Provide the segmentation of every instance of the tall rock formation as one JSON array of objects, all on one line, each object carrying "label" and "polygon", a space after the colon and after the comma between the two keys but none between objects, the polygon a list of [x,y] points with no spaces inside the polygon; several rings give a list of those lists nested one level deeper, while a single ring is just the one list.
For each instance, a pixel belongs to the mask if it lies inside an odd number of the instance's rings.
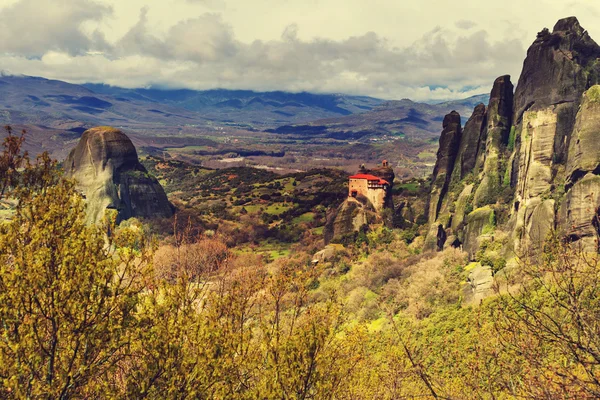
[{"label": "tall rock formation", "polygon": [[[495,203],[503,190],[504,181],[503,176],[507,157],[505,148],[508,142],[512,117],[513,95],[513,87],[509,76],[502,76],[495,80],[491,93],[488,108],[481,104],[476,106],[463,131],[460,131],[460,122],[457,129],[456,124],[447,124],[448,120],[461,121],[459,116],[450,114],[445,120],[436,165],[433,174],[428,216],[430,227],[425,243],[425,251],[441,249],[446,245],[463,246],[473,255],[476,251],[483,228],[489,231],[489,220],[493,218],[494,210],[488,207],[470,215],[476,208]],[[450,175],[446,172],[449,166],[453,168]],[[464,181],[470,176],[469,182]]]},{"label": "tall rock formation", "polygon": [[583,92],[589,87],[591,82],[597,81],[599,69],[598,58],[600,48],[581,26],[574,16],[557,21],[552,33],[547,29],[541,31],[527,52],[520,79],[515,92],[514,117],[515,126],[521,121],[525,111],[529,110],[533,111],[545,109],[550,106],[558,106],[565,103],[579,104]]},{"label": "tall rock formation", "polygon": [[486,136],[484,130],[487,124],[487,114],[485,104],[480,104],[475,107],[472,115],[465,125],[463,130],[452,180],[460,180],[473,171],[478,163],[481,165],[483,164],[483,155],[485,155],[485,144]]},{"label": "tall rock formation", "polygon": [[509,75],[497,78],[494,82],[487,111],[485,138],[485,145],[483,155],[483,163],[481,180],[474,195],[474,201],[476,206],[482,206],[496,203],[502,189],[505,160],[505,148],[508,143],[512,120],[513,96],[513,87]]},{"label": "tall rock formation", "polygon": [[442,206],[443,201],[448,189],[460,145],[462,132],[461,123],[461,116],[455,111],[446,115],[443,121],[443,130],[440,137],[439,146],[436,163],[433,172],[431,193],[428,208],[428,219],[430,223],[434,223],[438,217]]},{"label": "tall rock formation", "polygon": [[169,202],[163,189],[156,179],[148,174],[146,169],[139,163],[137,152],[131,140],[121,131],[110,127],[96,127],[84,132],[77,146],[71,151],[64,164],[67,176],[74,178],[78,182],[78,187],[86,197],[88,218],[90,222],[96,222],[102,219],[105,209],[116,209],[118,213],[118,222],[133,217],[151,218],[156,217],[168,217],[173,215],[174,209]]},{"label": "tall rock formation", "polygon": [[[455,111],[446,115],[443,121],[443,130],[440,137],[436,163],[433,172],[431,184],[431,192],[426,207],[426,214],[430,227],[425,244],[425,250],[441,249],[447,239],[445,230],[450,222],[450,218],[447,218],[447,214],[441,215],[445,211],[443,206],[447,203],[447,194],[455,166],[461,143],[462,132],[461,121],[461,116]],[[460,175],[460,166],[458,169]]]},{"label": "tall rock formation", "polygon": [[[551,231],[557,227],[556,209],[563,200],[561,196],[565,189],[566,179],[573,185],[573,172],[570,177],[565,176],[565,168],[574,163],[567,159],[574,156],[571,151],[577,114],[585,91],[598,82],[600,74],[600,48],[580,25],[575,17],[559,20],[551,33],[546,29],[541,32],[528,51],[515,94],[514,116],[513,120],[517,144],[512,163],[513,169],[511,183],[515,188],[513,247],[517,254],[535,251]],[[580,117],[580,121],[589,119],[589,111]],[[570,234],[575,240],[577,235]]]},{"label": "tall rock formation", "polygon": [[577,117],[573,133],[570,138],[566,168],[565,190],[567,191],[562,201],[559,212],[559,230],[572,241],[580,240],[584,251],[598,251],[598,237],[600,229],[600,86],[596,85],[584,93],[580,108]]},{"label": "tall rock formation", "polygon": [[572,241],[578,241],[586,251],[598,251],[598,236],[600,232],[600,86],[595,86],[600,78],[600,48],[580,25],[575,17],[559,20],[552,32],[546,29],[540,32],[527,54],[515,93],[509,76],[499,77],[494,83],[487,109],[482,105],[477,106],[461,134],[455,116],[446,116],[432,182],[427,216],[430,224],[424,250],[440,249],[448,245],[462,246],[474,260],[480,250],[486,252],[488,247],[501,257],[522,256],[538,250],[550,233],[557,232]]}]

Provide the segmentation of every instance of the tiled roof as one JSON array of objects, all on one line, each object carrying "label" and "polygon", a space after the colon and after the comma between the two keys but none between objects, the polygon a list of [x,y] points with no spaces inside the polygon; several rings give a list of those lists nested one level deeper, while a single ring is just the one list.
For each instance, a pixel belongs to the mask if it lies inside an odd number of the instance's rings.
[{"label": "tiled roof", "polygon": [[365,179],[371,182],[372,181],[376,181],[380,184],[383,185],[387,184],[388,186],[389,184],[390,183],[385,180],[370,174],[359,174],[351,176],[350,175],[349,179]]}]

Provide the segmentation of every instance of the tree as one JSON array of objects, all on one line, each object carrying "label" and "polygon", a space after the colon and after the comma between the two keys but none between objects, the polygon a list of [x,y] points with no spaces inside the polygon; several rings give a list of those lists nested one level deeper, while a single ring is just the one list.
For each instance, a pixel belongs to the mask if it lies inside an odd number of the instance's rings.
[{"label": "tree", "polygon": [[21,150],[25,137],[26,133],[24,129],[19,137],[12,134],[12,128],[9,126],[5,126],[5,130],[7,134],[3,142],[4,149],[0,155],[0,200],[4,196],[7,190],[18,185],[18,169],[28,160],[28,156],[26,152],[24,154]]},{"label": "tree", "polygon": [[0,398],[46,398],[97,397],[112,391],[110,376],[115,370],[118,363],[125,358],[130,339],[129,332],[137,326],[135,311],[145,284],[150,253],[143,232],[137,227],[115,229],[115,213],[106,218],[104,226],[87,226],[85,222],[85,206],[81,197],[75,190],[74,183],[59,176],[55,165],[46,154],[41,156],[34,165],[28,162],[21,176],[21,185],[13,193],[19,204],[11,221],[0,226]]},{"label": "tree", "polygon": [[533,398],[600,398],[600,259],[598,254],[583,253],[576,245],[562,242],[556,235],[546,242],[540,256],[525,261],[521,267],[526,279],[520,290],[500,297],[494,308],[492,316],[503,343],[503,351],[511,355],[513,362],[519,369],[519,375],[514,374],[511,382],[505,382],[505,387],[522,397]]}]

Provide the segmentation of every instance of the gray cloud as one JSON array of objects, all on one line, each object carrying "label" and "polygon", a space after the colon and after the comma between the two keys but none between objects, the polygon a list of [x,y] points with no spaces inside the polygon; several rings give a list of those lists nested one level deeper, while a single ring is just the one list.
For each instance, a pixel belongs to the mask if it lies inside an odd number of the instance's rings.
[{"label": "gray cloud", "polygon": [[[517,74],[525,53],[522,43],[515,39],[494,39],[484,30],[470,30],[437,27],[409,45],[398,47],[373,31],[336,40],[324,38],[302,38],[300,26],[293,24],[286,26],[278,39],[245,41],[235,36],[234,29],[218,13],[206,13],[183,20],[161,33],[153,29],[147,6],[141,9],[137,20],[121,38],[109,44],[98,29],[88,29],[71,21],[99,21],[110,13],[110,9],[87,0],[50,0],[62,6],[56,22],[38,22],[40,27],[32,33],[35,39],[18,40],[15,35],[13,44],[0,47],[0,65],[13,72],[78,82],[99,82],[128,87],[155,85],[167,87],[204,89],[215,88],[328,92],[340,92],[390,98],[408,97],[416,100],[456,98],[488,91],[494,79],[501,74]],[[1,10],[0,25],[31,9],[35,0],[22,0],[10,8]]]},{"label": "gray cloud", "polygon": [[463,20],[465,19],[455,22],[455,26],[460,29],[467,30],[468,30],[478,25],[477,24],[477,23],[473,21],[469,20]]},{"label": "gray cloud", "polygon": [[22,0],[0,11],[0,31],[3,37],[0,43],[0,53],[13,53],[23,55],[27,57],[40,57],[49,51],[63,51],[71,55],[80,54],[93,49],[104,49],[108,47],[101,32],[95,30],[88,35],[83,32],[82,25],[89,21],[99,21],[111,12],[111,8],[88,0],[47,0],[42,4],[35,0]]}]

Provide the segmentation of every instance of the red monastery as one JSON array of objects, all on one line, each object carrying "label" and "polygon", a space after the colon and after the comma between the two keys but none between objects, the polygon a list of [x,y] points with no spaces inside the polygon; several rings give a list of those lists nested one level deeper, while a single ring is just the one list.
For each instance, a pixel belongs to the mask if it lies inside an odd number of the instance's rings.
[{"label": "red monastery", "polygon": [[360,196],[367,198],[378,212],[379,211],[384,208],[386,196],[390,186],[389,182],[376,176],[369,174],[361,174],[354,175],[349,177],[349,197],[353,198],[357,198]]}]

